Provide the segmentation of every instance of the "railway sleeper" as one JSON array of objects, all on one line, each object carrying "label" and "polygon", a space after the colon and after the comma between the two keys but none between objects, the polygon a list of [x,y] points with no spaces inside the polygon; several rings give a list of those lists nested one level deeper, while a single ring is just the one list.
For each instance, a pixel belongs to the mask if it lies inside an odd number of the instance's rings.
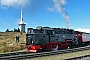
[{"label": "railway sleeper", "polygon": [[65,53],[70,53],[72,51],[65,51]]},{"label": "railway sleeper", "polygon": [[58,55],[60,53],[56,52],[57,53],[54,52],[49,54],[52,55]]},{"label": "railway sleeper", "polygon": [[49,54],[43,54],[43,56],[49,56]]},{"label": "railway sleeper", "polygon": [[34,55],[34,57],[41,57],[43,55],[41,54],[38,54]]},{"label": "railway sleeper", "polygon": [[27,58],[35,58],[32,56],[27,56]]}]

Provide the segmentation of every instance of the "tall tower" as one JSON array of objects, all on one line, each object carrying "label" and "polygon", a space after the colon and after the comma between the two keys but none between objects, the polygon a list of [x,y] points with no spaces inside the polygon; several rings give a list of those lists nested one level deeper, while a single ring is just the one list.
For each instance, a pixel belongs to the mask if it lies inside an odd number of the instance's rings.
[{"label": "tall tower", "polygon": [[26,25],[23,20],[23,15],[22,6],[21,8],[21,14],[20,23],[18,24],[19,26],[20,32],[25,32],[25,25]]}]

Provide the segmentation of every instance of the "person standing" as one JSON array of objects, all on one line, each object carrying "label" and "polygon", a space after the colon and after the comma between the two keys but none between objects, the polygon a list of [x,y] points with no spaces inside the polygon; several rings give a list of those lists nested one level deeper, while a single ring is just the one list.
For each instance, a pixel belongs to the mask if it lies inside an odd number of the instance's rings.
[{"label": "person standing", "polygon": [[17,37],[17,43],[19,43],[19,34]]},{"label": "person standing", "polygon": [[19,35],[16,35],[16,43],[19,43]]}]

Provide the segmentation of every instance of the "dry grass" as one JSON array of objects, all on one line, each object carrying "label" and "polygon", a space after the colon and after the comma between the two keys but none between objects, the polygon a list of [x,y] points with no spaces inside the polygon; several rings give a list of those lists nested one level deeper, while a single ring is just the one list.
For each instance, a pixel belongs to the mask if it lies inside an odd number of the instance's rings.
[{"label": "dry grass", "polygon": [[[22,42],[25,43],[26,35],[26,33],[23,33],[22,35],[18,32],[0,32],[0,51],[7,52],[11,52],[6,50],[4,49],[6,48],[13,49],[11,51],[13,50],[18,51],[14,49],[22,46],[23,47],[24,46],[25,48],[25,44],[23,45],[19,44],[19,46],[18,47],[14,46],[18,44],[15,43],[15,36],[18,35],[19,35],[20,39],[19,42],[22,43]],[[20,50],[19,48],[18,50]],[[10,45],[11,45],[11,46],[10,47]],[[13,46],[15,47],[12,47]],[[22,49],[22,48],[21,47],[21,49]]]},{"label": "dry grass", "polygon": [[9,52],[19,51],[25,48],[23,45],[19,44],[15,44],[11,46],[4,46],[1,48],[0,49],[0,53],[4,53]]},{"label": "dry grass", "polygon": [[20,36],[20,42],[24,42],[24,41],[26,37],[26,34],[25,36],[26,32],[25,34],[24,32],[22,36],[19,32],[0,32],[0,35],[3,35],[1,36],[0,37],[0,43],[5,42],[8,44],[14,43],[15,41],[15,36],[18,35]]}]

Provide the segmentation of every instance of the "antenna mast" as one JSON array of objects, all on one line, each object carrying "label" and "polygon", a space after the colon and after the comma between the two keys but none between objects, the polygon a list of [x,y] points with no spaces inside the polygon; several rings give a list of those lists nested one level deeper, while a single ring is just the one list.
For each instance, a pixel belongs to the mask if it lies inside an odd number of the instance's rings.
[{"label": "antenna mast", "polygon": [[23,23],[23,15],[22,6],[21,8],[21,16],[20,23]]}]

